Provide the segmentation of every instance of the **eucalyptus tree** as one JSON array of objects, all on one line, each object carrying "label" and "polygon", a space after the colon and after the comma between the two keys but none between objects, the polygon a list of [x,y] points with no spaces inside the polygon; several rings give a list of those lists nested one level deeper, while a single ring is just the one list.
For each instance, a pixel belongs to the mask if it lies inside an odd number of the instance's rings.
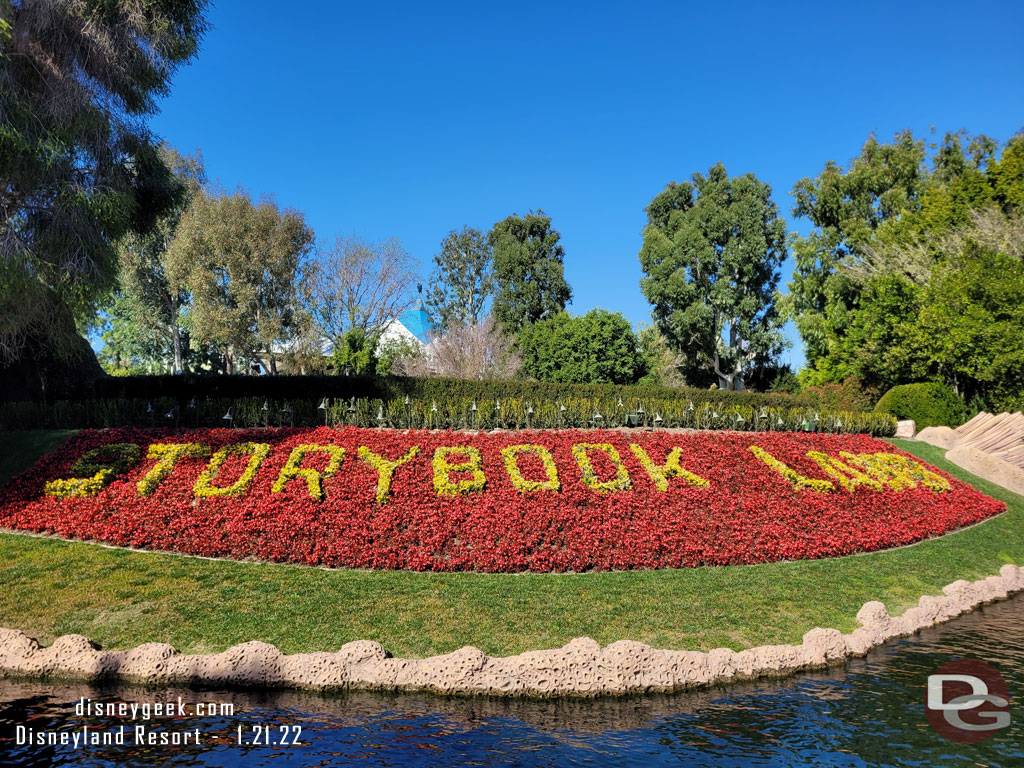
[{"label": "eucalyptus tree", "polygon": [[694,364],[687,378],[712,370],[722,389],[742,389],[745,371],[776,356],[785,347],[776,300],[781,265],[786,255],[786,226],[771,198],[771,188],[750,173],[730,179],[723,164],[712,166],[707,175],[694,174],[691,182],[671,183],[646,207],[647,223],[639,256],[645,276],[639,285],[652,305],[654,322],[672,346]]},{"label": "eucalyptus tree", "polygon": [[299,308],[298,286],[301,263],[312,247],[314,236],[299,212],[279,209],[273,202],[254,203],[247,194],[240,192],[233,195],[197,195],[182,217],[169,250],[170,280],[185,287],[190,297],[188,324],[191,336],[199,342],[214,345],[222,357],[226,374],[240,371],[240,362],[258,362],[267,372],[276,373],[278,360],[297,324]]},{"label": "eucalyptus tree", "polygon": [[493,312],[498,323],[509,333],[517,334],[521,328],[551,314],[560,313],[571,300],[572,291],[564,276],[564,249],[560,242],[560,233],[551,228],[551,218],[539,210],[522,217],[514,214],[495,224],[487,237],[493,249],[495,294]]},{"label": "eucalyptus tree", "polygon": [[493,257],[492,248],[486,235],[479,229],[464,227],[459,231],[451,230],[442,241],[440,252],[434,256],[434,268],[428,283],[426,307],[436,327],[448,328],[453,321],[465,325],[479,325],[486,316],[487,304],[493,289]]}]

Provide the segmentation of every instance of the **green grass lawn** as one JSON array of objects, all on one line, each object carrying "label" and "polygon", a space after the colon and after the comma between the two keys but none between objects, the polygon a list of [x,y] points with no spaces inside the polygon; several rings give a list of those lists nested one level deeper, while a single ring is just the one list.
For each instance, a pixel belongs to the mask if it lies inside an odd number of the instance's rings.
[{"label": "green grass lawn", "polygon": [[[835,559],[746,566],[586,574],[443,574],[315,569],[301,566],[237,563],[137,552],[9,534],[0,535],[0,626],[19,629],[47,643],[60,634],[81,633],[107,648],[124,648],[148,641],[169,642],[183,652],[212,652],[249,639],[272,643],[286,652],[335,650],[347,641],[372,638],[400,657],[446,653],[469,643],[494,656],[561,645],[576,636],[590,636],[603,644],[630,638],[663,648],[702,649],[794,642],[814,626],[854,630],[856,610],[867,600],[883,600],[893,613],[900,613],[924,594],[937,594],[949,581],[993,575],[1005,563],[1024,564],[1024,500],[946,462],[940,449],[906,440],[893,443],[1008,503],[1007,513],[970,529],[899,550]],[[71,434],[64,432],[0,433],[0,482],[20,470]]]}]

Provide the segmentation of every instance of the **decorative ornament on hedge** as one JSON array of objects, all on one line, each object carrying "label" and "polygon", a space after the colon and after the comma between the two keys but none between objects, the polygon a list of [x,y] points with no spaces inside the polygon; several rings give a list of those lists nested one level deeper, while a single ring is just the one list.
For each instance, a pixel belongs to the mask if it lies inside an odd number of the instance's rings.
[{"label": "decorative ornament on hedge", "polygon": [[[467,493],[485,490],[486,478],[482,468],[482,456],[476,446],[462,446],[441,446],[436,449],[432,460],[433,482],[437,494],[444,496],[456,496]],[[469,473],[472,477],[452,482],[451,476],[455,473]],[[468,460],[463,462],[452,462],[449,457],[460,456]]]},{"label": "decorative ornament on hedge", "polygon": [[[270,453],[270,444],[244,442],[226,446],[220,449],[212,456],[208,465],[199,476],[194,486],[194,494],[199,497],[239,496],[245,493],[262,463]],[[248,457],[249,459],[243,472],[235,482],[228,486],[219,487],[212,484],[222,466],[232,457]]]},{"label": "decorative ornament on hedge", "polygon": [[[583,483],[599,493],[605,493],[629,490],[631,486],[631,481],[627,469],[623,463],[620,455],[615,447],[608,443],[574,443],[571,449],[573,455],[581,471]],[[609,480],[602,480],[598,477],[590,456],[590,451],[604,452],[615,468],[615,477]]]},{"label": "decorative ornament on hedge", "polygon": [[[529,444],[509,446],[502,448],[501,453],[505,467],[513,486],[518,491],[522,493],[541,491],[558,491],[561,487],[556,464],[549,450],[545,446]],[[537,457],[540,461],[547,480],[528,480],[524,478],[518,463],[520,455],[529,455]]]},{"label": "decorative ornament on hedge", "polygon": [[[295,478],[303,478],[307,484],[309,496],[319,501],[324,499],[323,481],[335,475],[341,467],[345,453],[345,448],[336,445],[312,444],[304,444],[294,447],[271,490],[276,493],[283,492],[288,482]],[[322,472],[310,467],[301,466],[306,455],[313,452],[322,452],[328,454],[328,464]]]}]

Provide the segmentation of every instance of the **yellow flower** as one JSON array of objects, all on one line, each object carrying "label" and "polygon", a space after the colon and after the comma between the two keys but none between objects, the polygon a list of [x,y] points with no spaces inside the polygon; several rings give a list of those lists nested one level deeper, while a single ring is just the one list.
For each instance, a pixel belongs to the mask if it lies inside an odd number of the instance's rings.
[{"label": "yellow flower", "polygon": [[[270,445],[265,443],[256,443],[244,442],[226,446],[215,452],[207,466],[198,478],[194,486],[195,495],[201,497],[233,496],[243,494],[248,488],[262,462],[270,454]],[[221,487],[212,486],[212,482],[222,465],[232,456],[250,456],[247,466],[236,482],[229,486]]]},{"label": "yellow flower", "polygon": [[[553,457],[548,449],[540,445],[523,444],[508,446],[501,449],[504,464],[513,485],[519,492],[530,492],[546,490],[557,491],[561,488],[557,470]],[[548,479],[544,481],[529,481],[524,478],[518,466],[518,458],[519,454],[528,454],[536,456],[540,459],[545,473]]]},{"label": "yellow flower", "polygon": [[806,490],[821,492],[829,492],[834,490],[833,484],[827,480],[806,478],[758,446],[749,446],[749,450],[752,452],[768,466],[786,478],[797,491]]},{"label": "yellow flower", "polygon": [[57,498],[86,497],[97,495],[114,476],[113,470],[104,468],[91,477],[87,478],[57,479],[46,483],[44,490],[46,494]]},{"label": "yellow flower", "polygon": [[[280,474],[272,487],[272,492],[282,492],[290,480],[300,477],[306,480],[310,497],[320,501],[324,498],[323,481],[337,473],[342,463],[345,452],[343,447],[333,445],[309,444],[302,444],[294,448]],[[329,455],[328,464],[322,473],[312,468],[301,468],[301,464],[306,454],[315,451],[321,451]]]},{"label": "yellow flower", "polygon": [[375,498],[378,503],[386,503],[389,497],[391,484],[394,473],[398,468],[409,462],[419,454],[420,446],[414,446],[403,456],[393,461],[387,459],[364,446],[359,446],[358,451],[359,458],[378,471],[378,480]]},{"label": "yellow flower", "polygon": [[675,447],[670,451],[664,464],[656,464],[650,457],[643,447],[632,442],[629,448],[650,476],[658,491],[667,491],[669,486],[669,478],[677,477],[685,480],[690,486],[703,487],[710,485],[708,481],[682,467],[680,461],[683,448]]},{"label": "yellow flower", "polygon": [[185,457],[203,458],[210,454],[209,446],[199,443],[167,444],[156,443],[148,446],[147,459],[157,459],[157,462],[137,484],[138,494],[144,496],[150,496],[164,479],[169,475],[179,460]]},{"label": "yellow flower", "polygon": [[[631,487],[631,481],[626,467],[622,462],[621,457],[613,445],[606,443],[578,443],[573,445],[571,450],[580,468],[584,484],[596,491],[602,493],[627,490]],[[606,454],[612,462],[616,469],[616,474],[613,479],[606,481],[599,480],[589,455],[589,451],[600,451]]]},{"label": "yellow flower", "polygon": [[[432,459],[433,479],[437,495],[454,496],[469,492],[484,490],[486,478],[482,468],[482,458],[478,449],[472,446],[441,446],[436,449]],[[453,472],[471,473],[473,477],[454,482],[450,479]],[[461,456],[469,459],[465,462],[457,463],[449,462],[449,456]]]}]

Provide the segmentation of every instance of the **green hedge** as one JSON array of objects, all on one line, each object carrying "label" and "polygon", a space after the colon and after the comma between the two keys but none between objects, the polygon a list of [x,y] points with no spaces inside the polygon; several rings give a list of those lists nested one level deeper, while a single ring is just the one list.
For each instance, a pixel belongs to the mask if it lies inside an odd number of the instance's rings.
[{"label": "green hedge", "polygon": [[480,429],[569,428],[637,426],[748,430],[795,430],[867,433],[886,437],[895,433],[895,420],[885,415],[857,412],[824,412],[797,405],[786,399],[774,401],[743,403],[732,393],[703,392],[676,393],[671,397],[630,397],[614,394],[599,396],[566,395],[549,397],[523,398],[510,386],[508,392],[476,390],[490,397],[472,395],[473,387],[468,385],[465,392],[436,390],[431,397],[417,398],[411,396],[311,399],[306,396],[285,401],[266,398],[197,398],[182,402],[173,398],[64,401],[48,405],[24,402],[0,404],[0,427],[5,429],[114,427],[130,425],[148,427],[278,426],[351,425],[366,427]]},{"label": "green hedge", "polygon": [[962,401],[950,387],[935,381],[903,385],[897,385],[885,393],[876,404],[874,409],[876,413],[891,415],[898,419],[913,419],[917,430],[932,426],[959,426],[965,420],[966,410]]},{"label": "green hedge", "polygon": [[656,399],[687,398],[719,404],[777,407],[812,405],[809,399],[785,394],[673,388],[649,385],[578,384],[512,380],[508,381],[487,381],[433,378],[354,376],[327,376],[163,375],[154,376],[107,377],[96,382],[92,399],[102,400],[171,398],[185,403],[193,398],[230,399],[257,398],[283,401],[300,397],[319,401],[325,397],[336,399],[405,399],[429,399],[453,397],[484,399],[518,398],[535,401],[565,397],[591,398]]}]

